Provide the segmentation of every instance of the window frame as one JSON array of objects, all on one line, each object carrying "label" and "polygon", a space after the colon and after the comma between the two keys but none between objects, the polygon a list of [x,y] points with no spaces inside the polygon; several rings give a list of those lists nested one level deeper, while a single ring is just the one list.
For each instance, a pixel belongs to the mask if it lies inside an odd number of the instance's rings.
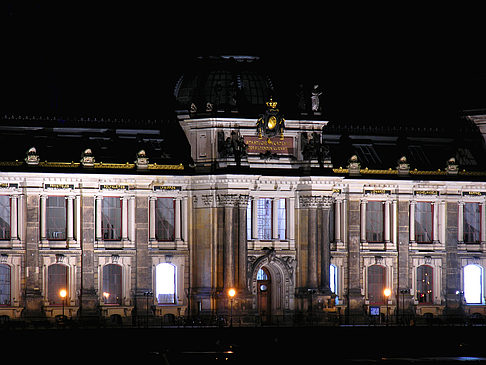
[{"label": "window frame", "polygon": [[[122,196],[103,196],[101,203],[101,233],[103,241],[121,241],[122,239],[123,225],[123,215]],[[107,199],[119,199],[120,220],[119,221],[120,227],[119,225],[119,230],[117,238],[105,238],[105,234],[106,230],[104,227],[104,222],[103,217],[105,216],[104,212],[104,208],[105,200]]]},{"label": "window frame", "polygon": [[[385,202],[380,200],[369,200],[366,204],[366,242],[371,243],[380,243],[385,242],[385,223],[386,225],[385,218]],[[370,231],[368,228],[369,223],[372,221],[368,215],[369,211],[368,210],[370,206],[370,203],[381,203],[381,217],[382,221],[381,240],[370,240]],[[370,213],[376,213],[376,211],[374,211]],[[375,234],[375,231],[372,232]]]},{"label": "window frame", "polygon": [[12,238],[11,239],[12,221],[11,223],[12,217],[11,218],[12,212],[12,198],[10,195],[2,194],[1,193],[0,197],[7,197],[9,201],[8,208],[9,215],[8,213],[8,237],[4,238],[0,236],[0,241],[10,241]]},{"label": "window frame", "polygon": [[[101,289],[102,295],[103,305],[110,306],[121,306],[123,302],[123,269],[122,265],[113,263],[106,263],[102,268],[102,274]],[[105,280],[107,280],[107,277],[105,271],[110,265],[113,265],[113,267],[117,267],[120,271],[119,272],[119,282],[120,283],[114,284],[119,286],[119,293],[120,295],[117,301],[113,303],[110,300],[111,294],[108,298],[108,303],[107,301],[103,294],[103,293],[107,292],[105,286]],[[112,284],[111,282],[109,286]]]},{"label": "window frame", "polygon": [[[63,306],[63,301],[68,304],[69,298],[69,266],[61,263],[53,263],[47,267],[47,302],[52,306]],[[53,288],[51,287],[52,281],[50,269],[57,265],[64,268],[65,272],[65,285],[62,285],[57,288],[57,292],[51,293]],[[62,289],[66,290],[68,296],[64,300],[59,298],[59,291]],[[59,300],[59,302],[56,301]],[[60,276],[62,275],[57,275]]]},{"label": "window frame", "polygon": [[[419,305],[429,305],[434,304],[434,269],[431,265],[425,264],[421,264],[416,269],[416,299]],[[431,279],[427,285],[431,293],[423,293],[419,290],[420,286],[420,280],[424,281],[423,276],[430,274]],[[426,268],[430,272],[424,274],[422,277],[419,277],[419,268]],[[425,301],[420,301],[419,293],[425,294]]]},{"label": "window frame", "polygon": [[[470,201],[468,202],[464,202],[463,209],[463,223],[462,221],[463,226],[462,237],[463,243],[468,244],[479,244],[481,241],[482,231],[482,227],[481,220],[483,219],[482,204],[479,202]],[[468,233],[465,228],[466,228],[466,206],[469,204],[477,204],[478,206],[478,216],[477,221],[479,228],[477,235],[478,235],[478,239],[479,240],[475,241],[466,240],[466,236]]]},{"label": "window frame", "polygon": [[[177,305],[177,291],[178,293],[177,286],[177,280],[178,270],[177,265],[174,264],[169,262],[159,262],[155,267],[155,300],[158,306],[170,306]],[[173,269],[173,293],[161,293],[159,294],[158,289],[158,268],[162,265],[170,265]],[[163,295],[172,295],[172,302],[160,302],[159,299],[159,295]]]},{"label": "window frame", "polygon": [[[386,305],[386,300],[384,294],[384,290],[387,286],[387,267],[383,265],[378,264],[374,264],[368,266],[366,270],[367,278],[367,292],[368,300],[370,305]],[[379,267],[383,270],[382,275],[382,283],[381,289],[376,293],[380,293],[379,298],[381,298],[381,301],[375,301],[375,293],[371,292],[373,287],[373,291],[377,289],[374,287],[378,284],[372,283],[370,279],[375,276],[370,275],[370,268]],[[373,301],[372,299],[373,296]]]},{"label": "window frame", "polygon": [[[46,206],[46,210],[45,212],[46,216],[45,229],[46,239],[50,241],[66,241],[67,239],[67,228],[68,224],[67,203],[66,196],[62,195],[48,195],[46,198],[45,202]],[[60,198],[64,198],[64,222],[65,220],[64,229],[64,237],[58,238],[50,238],[49,235],[49,206],[48,202],[50,198],[55,198],[53,197]]]},{"label": "window frame", "polygon": [[3,293],[0,295],[4,295],[8,297],[8,302],[6,303],[2,303],[0,300],[0,307],[8,307],[12,305],[12,266],[6,263],[1,263],[0,265],[0,269],[2,267],[4,267],[8,269],[8,294],[3,294]]},{"label": "window frame", "polygon": [[[429,244],[433,243],[434,235],[434,211],[435,207],[433,201],[416,201],[414,208],[415,210],[414,214],[414,218],[415,242],[422,244]],[[418,226],[423,227],[423,224],[418,224],[418,218],[419,214],[425,214],[425,213],[429,214],[429,212],[419,212],[418,208],[420,204],[430,204],[430,231],[430,240],[426,241],[418,239],[420,235],[424,235],[418,232]],[[429,233],[427,230],[425,233]]]},{"label": "window frame", "polygon": [[[153,218],[155,221],[155,238],[157,242],[173,242],[175,239],[175,232],[176,218],[177,220],[176,213],[176,199],[173,197],[156,197],[155,202],[155,215]],[[158,230],[157,228],[158,226],[157,221],[158,223],[158,211],[157,206],[160,199],[171,199],[172,201],[173,216],[172,229],[172,239],[163,239],[159,238],[157,234]]]}]

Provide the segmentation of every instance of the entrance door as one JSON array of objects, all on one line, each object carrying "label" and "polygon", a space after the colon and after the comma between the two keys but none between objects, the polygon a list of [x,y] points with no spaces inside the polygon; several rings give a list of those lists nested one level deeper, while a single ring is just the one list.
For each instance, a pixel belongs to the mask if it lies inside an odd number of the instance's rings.
[{"label": "entrance door", "polygon": [[271,319],[271,279],[270,275],[268,271],[264,266],[257,272],[257,290],[258,308],[259,314],[261,318],[262,323],[270,323]]}]

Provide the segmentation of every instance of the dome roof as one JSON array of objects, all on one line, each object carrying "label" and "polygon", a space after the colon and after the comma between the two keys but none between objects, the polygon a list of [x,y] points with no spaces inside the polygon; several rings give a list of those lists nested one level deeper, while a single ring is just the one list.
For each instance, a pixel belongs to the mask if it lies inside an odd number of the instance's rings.
[{"label": "dome roof", "polygon": [[218,56],[216,57],[198,57],[187,72],[181,75],[175,86],[174,91],[178,109],[188,110],[192,113],[230,112],[247,113],[253,113],[261,108],[274,92],[274,86],[268,74],[264,72],[259,57],[249,56]]}]

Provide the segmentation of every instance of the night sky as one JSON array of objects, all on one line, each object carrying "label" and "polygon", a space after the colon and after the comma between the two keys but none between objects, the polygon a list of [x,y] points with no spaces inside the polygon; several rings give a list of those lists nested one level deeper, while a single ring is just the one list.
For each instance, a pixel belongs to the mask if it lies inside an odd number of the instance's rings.
[{"label": "night sky", "polygon": [[2,6],[2,23],[4,39],[2,46],[2,97],[0,113],[52,115],[103,115],[154,118],[165,117],[171,108],[170,97],[175,82],[188,66],[188,60],[199,55],[232,54],[259,55],[282,76],[310,83],[319,83],[324,91],[323,103],[333,119],[374,120],[443,120],[448,123],[454,122],[460,110],[484,107],[486,74],[481,57],[481,37],[484,32],[473,15],[479,12],[460,13],[453,9],[439,14],[436,10],[412,9],[359,9],[316,9],[310,5],[300,8],[278,9],[245,3],[227,10],[223,4],[194,5],[187,3],[165,8],[124,5],[119,6],[70,5],[20,4],[13,2]]}]

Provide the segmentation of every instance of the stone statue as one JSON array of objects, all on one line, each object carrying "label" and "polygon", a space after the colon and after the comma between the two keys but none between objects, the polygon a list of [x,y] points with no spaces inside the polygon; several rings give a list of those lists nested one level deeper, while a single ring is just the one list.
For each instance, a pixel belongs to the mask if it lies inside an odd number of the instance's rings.
[{"label": "stone statue", "polygon": [[81,160],[80,161],[83,167],[93,167],[94,165],[95,159],[93,155],[92,150],[88,148],[89,149],[84,150],[81,156]]},{"label": "stone statue", "polygon": [[319,85],[318,86],[317,84],[313,86],[313,89],[311,93],[311,107],[313,112],[317,112],[321,110],[320,103],[320,99],[319,99],[322,94],[322,91],[320,90]]},{"label": "stone statue", "polygon": [[26,155],[25,162],[29,165],[38,165],[40,161],[40,159],[39,155],[38,155],[35,147],[31,147],[28,151]]}]

